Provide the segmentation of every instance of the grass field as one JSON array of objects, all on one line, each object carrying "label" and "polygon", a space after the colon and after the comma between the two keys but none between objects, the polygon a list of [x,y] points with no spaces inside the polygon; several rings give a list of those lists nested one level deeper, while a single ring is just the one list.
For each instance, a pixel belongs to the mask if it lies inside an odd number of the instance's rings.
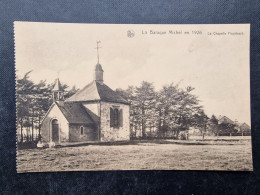
[{"label": "grass field", "polygon": [[145,141],[134,141],[117,144],[96,144],[73,146],[65,146],[57,148],[34,149],[18,150],[17,161],[17,168],[18,172],[72,171],[95,170],[231,170],[248,171],[252,170],[252,166],[251,143],[250,139],[232,138],[228,137],[224,139],[219,137],[219,140],[212,139],[200,140],[167,140]]}]

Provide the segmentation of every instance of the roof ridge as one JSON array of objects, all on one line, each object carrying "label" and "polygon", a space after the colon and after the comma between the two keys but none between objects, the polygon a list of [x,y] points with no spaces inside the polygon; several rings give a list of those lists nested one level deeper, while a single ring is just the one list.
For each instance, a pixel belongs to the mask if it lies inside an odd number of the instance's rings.
[{"label": "roof ridge", "polygon": [[99,90],[98,91],[97,81],[93,80],[94,85],[95,83],[95,88],[98,94],[100,100],[101,100],[101,96]]},{"label": "roof ridge", "polygon": [[129,102],[117,92],[112,89],[104,83],[101,83],[97,81],[94,80],[91,82],[82,89],[69,98],[64,101],[67,102],[79,102],[98,101],[105,101],[117,103],[129,104]]},{"label": "roof ridge", "polygon": [[43,118],[42,118],[40,123],[41,123],[44,121],[42,120],[46,120],[45,119],[49,113],[56,103],[54,102],[53,102],[46,113]]},{"label": "roof ridge", "polygon": [[[92,81],[86,85],[81,89],[78,91],[73,95],[65,100],[65,102],[73,102],[82,101],[80,100],[73,100],[78,98],[76,97],[79,95],[92,85],[95,84],[95,88],[97,88],[97,87],[94,80]],[[100,100],[100,93],[99,95],[98,90],[96,90],[98,94]]]},{"label": "roof ridge", "polygon": [[89,116],[93,123],[95,123],[94,119],[92,117],[88,112],[92,110],[89,110],[88,108],[88,111],[86,107],[81,104],[83,103],[79,103],[80,105],[84,110],[88,116]]},{"label": "roof ridge", "polygon": [[[56,102],[55,103],[60,111],[61,111],[62,114],[69,123],[69,120],[67,116],[63,113],[62,109],[60,108],[63,106],[58,104],[60,103]],[[64,103],[65,103],[65,102],[64,101]]]},{"label": "roof ridge", "polygon": [[[125,104],[129,104],[129,102],[117,92],[112,89],[107,85],[104,83],[98,83],[99,87],[97,85],[97,89],[100,90],[101,90],[101,95],[99,91],[100,97],[100,98],[102,101],[113,102],[121,103]],[[112,96],[115,96],[111,99],[107,99],[106,97],[109,97],[109,92],[110,94],[110,98],[112,94]],[[104,95],[103,90],[106,90],[106,95]],[[100,87],[102,88],[99,88]],[[113,99],[114,98],[116,99]]]}]

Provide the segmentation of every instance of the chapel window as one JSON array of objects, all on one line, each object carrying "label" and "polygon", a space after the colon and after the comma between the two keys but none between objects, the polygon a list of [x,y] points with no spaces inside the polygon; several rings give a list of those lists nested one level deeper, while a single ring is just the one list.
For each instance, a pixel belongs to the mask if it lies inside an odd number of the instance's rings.
[{"label": "chapel window", "polygon": [[114,127],[118,127],[119,125],[119,112],[117,108],[115,108],[114,111]]},{"label": "chapel window", "polygon": [[81,135],[85,134],[84,133],[84,127],[82,126],[81,125],[80,130]]},{"label": "chapel window", "polygon": [[118,128],[123,126],[123,111],[122,109],[114,108],[110,108],[110,127]]}]

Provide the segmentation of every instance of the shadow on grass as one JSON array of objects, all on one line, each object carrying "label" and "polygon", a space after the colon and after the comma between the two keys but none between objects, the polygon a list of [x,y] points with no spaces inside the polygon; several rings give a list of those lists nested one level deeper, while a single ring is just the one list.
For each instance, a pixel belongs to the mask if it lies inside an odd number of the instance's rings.
[{"label": "shadow on grass", "polygon": [[29,149],[37,148],[37,141],[32,141],[30,142],[23,142],[25,143],[21,142],[18,142],[17,144],[17,148],[18,150]]},{"label": "shadow on grass", "polygon": [[123,141],[105,142],[95,142],[77,143],[63,143],[55,146],[56,148],[71,147],[76,147],[93,145],[102,146],[114,146],[127,145],[131,145],[156,144],[168,144],[187,145],[235,145],[232,143],[216,143],[214,139],[214,141],[210,140],[202,140],[198,141],[192,140],[131,140],[129,141]]},{"label": "shadow on grass", "polygon": [[[166,144],[187,145],[233,145],[237,145],[240,140],[238,139],[234,140],[218,139],[211,140],[213,139],[195,140],[184,140],[164,139],[137,139],[139,140],[121,141],[101,142],[96,141],[88,142],[84,142],[76,143],[70,142],[58,144],[54,147],[57,148],[72,147],[91,146],[89,145],[103,146],[112,146],[133,145],[141,145],[139,146],[145,145],[149,146],[151,143],[151,145],[158,144]],[[37,143],[30,143],[26,144],[18,145],[18,150],[29,149],[36,149],[34,148],[40,149],[44,149],[49,147],[47,146],[41,148],[37,148]]]}]

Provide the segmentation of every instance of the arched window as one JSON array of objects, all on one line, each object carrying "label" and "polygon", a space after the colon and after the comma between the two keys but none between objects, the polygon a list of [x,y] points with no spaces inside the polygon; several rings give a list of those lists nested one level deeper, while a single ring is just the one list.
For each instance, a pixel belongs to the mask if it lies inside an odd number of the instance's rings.
[{"label": "arched window", "polygon": [[110,127],[114,127],[114,112],[113,108],[110,108]]},{"label": "arched window", "polygon": [[110,127],[118,128],[123,126],[123,111],[121,108],[120,110],[117,108],[110,108]]},{"label": "arched window", "polygon": [[80,130],[81,135],[85,134],[84,133],[84,127],[82,126],[81,125]]},{"label": "arched window", "polygon": [[114,111],[114,127],[118,127],[119,125],[119,112],[117,108],[115,108]]}]

